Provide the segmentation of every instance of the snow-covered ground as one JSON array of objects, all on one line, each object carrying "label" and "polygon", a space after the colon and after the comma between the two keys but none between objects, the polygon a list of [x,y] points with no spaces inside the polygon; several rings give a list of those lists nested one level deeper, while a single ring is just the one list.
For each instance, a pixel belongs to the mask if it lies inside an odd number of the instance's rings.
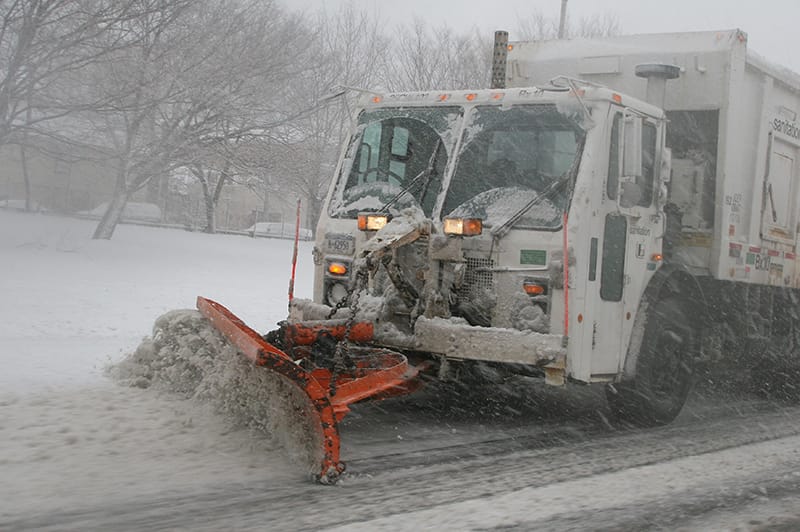
[{"label": "snow-covered ground", "polygon": [[[258,330],[265,331],[285,316],[292,241],[211,235],[137,226],[120,226],[112,241],[91,241],[92,221],[0,211],[0,437],[0,530],[265,530],[313,530],[331,527],[362,530],[464,530],[485,529],[538,530],[629,529],[740,530],[795,529],[800,521],[800,407],[736,398],[693,397],[678,420],[668,427],[643,431],[616,428],[605,422],[601,395],[569,403],[568,414],[553,416],[554,403],[567,404],[562,396],[528,396],[521,404],[490,403],[448,408],[436,394],[358,407],[345,419],[343,455],[351,471],[335,488],[313,485],[288,460],[283,449],[264,434],[243,429],[206,402],[189,400],[163,389],[126,387],[106,377],[105,369],[134,350],[151,330],[156,318],[171,309],[192,308],[199,293],[223,303]],[[301,243],[297,295],[310,297],[312,243]]]},{"label": "snow-covered ground", "polygon": [[[79,501],[107,498],[123,500],[150,491],[187,489],[200,477],[235,483],[261,478],[267,470],[272,480],[298,476],[279,451],[269,450],[269,443],[232,427],[205,407],[175,396],[119,386],[105,377],[105,369],[131,352],[152,329],[156,317],[171,309],[193,308],[198,294],[221,301],[259,330],[268,330],[285,315],[293,242],[121,225],[111,241],[90,240],[96,222],[0,210],[0,471],[0,530],[6,516],[35,514],[45,502],[52,508],[71,508]],[[296,295],[310,297],[311,243],[301,242]]]},{"label": "snow-covered ground", "polygon": [[[195,307],[195,298],[200,294],[223,303],[258,330],[268,330],[286,316],[288,283],[293,243],[287,240],[253,239],[241,236],[215,235],[121,224],[110,242],[89,239],[97,222],[0,210],[0,256],[3,266],[0,281],[0,359],[4,367],[0,375],[0,390],[5,392],[81,386],[100,381],[104,366],[134,349],[143,336],[150,334],[155,318],[171,309]],[[295,292],[300,297],[310,297],[312,269],[310,242],[301,242]]]}]

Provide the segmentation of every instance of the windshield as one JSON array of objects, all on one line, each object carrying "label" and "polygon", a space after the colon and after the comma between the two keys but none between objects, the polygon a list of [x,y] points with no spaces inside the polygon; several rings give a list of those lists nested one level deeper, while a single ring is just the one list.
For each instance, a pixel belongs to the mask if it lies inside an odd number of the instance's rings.
[{"label": "windshield", "polygon": [[442,178],[455,137],[454,131],[463,109],[456,107],[436,108],[389,108],[360,113],[358,121],[358,132],[351,141],[336,191],[330,207],[330,216],[355,217],[359,212],[380,210],[391,203],[392,208],[399,209],[411,206],[418,206],[430,217],[441,186]]},{"label": "windshield", "polygon": [[560,226],[562,213],[568,202],[570,189],[567,185],[576,167],[584,132],[574,121],[551,105],[540,104],[509,107],[485,106],[474,108],[465,130],[463,143],[442,211],[445,216],[482,218],[487,227],[500,226],[517,215],[514,227],[522,227],[554,229]]}]

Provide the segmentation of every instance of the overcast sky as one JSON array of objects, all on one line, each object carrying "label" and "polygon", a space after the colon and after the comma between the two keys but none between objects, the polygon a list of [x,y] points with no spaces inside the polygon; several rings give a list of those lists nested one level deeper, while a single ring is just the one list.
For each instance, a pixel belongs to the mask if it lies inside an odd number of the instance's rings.
[{"label": "overcast sky", "polygon": [[[624,33],[669,32],[741,28],[749,35],[749,47],[768,59],[800,73],[800,0],[568,0],[569,15],[575,19],[596,14],[610,13],[617,17]],[[435,26],[446,24],[455,29],[466,29],[476,26],[490,35],[495,29],[508,29],[512,41],[518,18],[524,17],[537,10],[549,17],[558,17],[561,0],[283,0],[289,7],[309,10],[324,7],[331,12],[348,1],[352,1],[355,6],[376,11],[387,21],[410,22],[414,16],[422,16]]]}]

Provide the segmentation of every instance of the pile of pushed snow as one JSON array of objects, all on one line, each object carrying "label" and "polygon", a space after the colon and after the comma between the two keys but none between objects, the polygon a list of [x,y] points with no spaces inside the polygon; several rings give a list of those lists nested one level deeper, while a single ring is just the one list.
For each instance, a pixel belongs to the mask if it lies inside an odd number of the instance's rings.
[{"label": "pile of pushed snow", "polygon": [[322,437],[315,412],[307,396],[287,380],[275,373],[253,365],[195,310],[173,310],[156,319],[152,337],[144,339],[135,352],[110,368],[109,373],[124,385],[169,392],[209,402],[235,425],[246,426],[259,431],[286,448],[292,461],[304,467],[311,474],[318,473],[322,458]]}]

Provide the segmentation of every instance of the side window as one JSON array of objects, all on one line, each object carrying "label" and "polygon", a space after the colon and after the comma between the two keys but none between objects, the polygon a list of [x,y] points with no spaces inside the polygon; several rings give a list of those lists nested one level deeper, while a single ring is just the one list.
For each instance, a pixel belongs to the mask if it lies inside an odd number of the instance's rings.
[{"label": "side window", "polygon": [[607,197],[615,201],[617,194],[620,171],[620,160],[619,162],[620,143],[621,113],[616,113],[614,117],[611,132],[609,160],[607,183]]},{"label": "side window", "polygon": [[603,300],[610,301],[620,301],[622,297],[624,284],[624,270],[627,223],[625,216],[614,214],[607,214],[605,222],[602,251],[600,295]]},{"label": "side window", "polygon": [[367,170],[377,167],[382,128],[380,123],[372,123],[365,130],[362,139],[362,143],[359,149],[359,157],[358,170],[359,176],[358,181],[359,183],[376,181],[376,176],[374,173],[370,176],[365,175]]},{"label": "side window", "polygon": [[410,145],[410,132],[407,128],[387,122],[376,122],[368,126],[363,133],[362,142],[359,150],[358,171],[358,183],[384,181],[394,186],[399,186],[405,177],[406,171],[406,163],[409,159],[411,154]]}]

